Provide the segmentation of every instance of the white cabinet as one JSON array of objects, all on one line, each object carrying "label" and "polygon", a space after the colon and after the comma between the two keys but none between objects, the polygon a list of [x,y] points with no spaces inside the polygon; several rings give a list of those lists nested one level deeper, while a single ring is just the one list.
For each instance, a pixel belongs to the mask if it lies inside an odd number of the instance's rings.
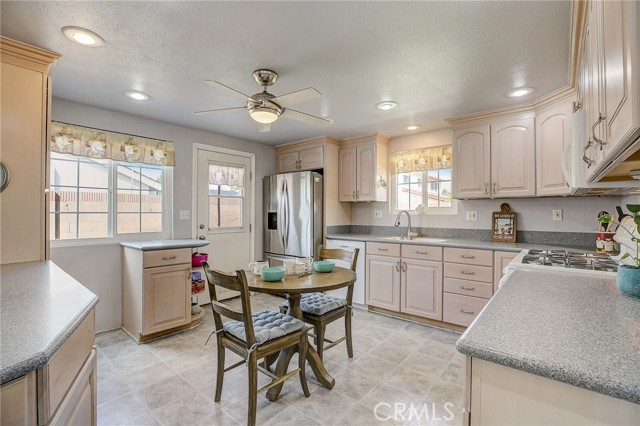
[{"label": "white cabinet", "polygon": [[322,169],[324,165],[323,146],[318,146],[309,148],[296,150],[285,149],[277,152],[277,169],[278,173],[306,170]]},{"label": "white cabinet", "polygon": [[345,202],[376,201],[387,201],[387,145],[389,138],[379,134],[343,140],[339,152],[339,201]]},{"label": "white cabinet", "polygon": [[192,321],[191,312],[191,248],[150,251],[144,251],[124,246],[123,279],[123,328],[137,341],[142,341],[154,337],[163,332],[173,331],[180,327],[189,325]]},{"label": "white cabinet", "polygon": [[400,279],[399,258],[374,255],[367,254],[366,258],[367,264],[367,305],[381,308],[393,311],[400,311]]},{"label": "white cabinet", "polygon": [[401,259],[401,296],[400,311],[405,313],[436,320],[442,320],[442,262],[438,262],[408,259]]},{"label": "white cabinet", "polygon": [[[571,132],[572,100],[564,100],[536,112],[536,129],[535,133],[536,143],[536,192],[538,196],[555,196],[568,195],[570,189],[564,177],[562,161],[563,162],[564,149],[570,145]],[[567,158],[566,168],[569,168],[571,159]]]},{"label": "white cabinet", "polygon": [[455,198],[506,198],[535,196],[536,185],[535,178],[535,157],[534,120],[529,113],[527,116],[497,120],[489,125],[474,126],[454,131],[453,152],[454,175],[453,190]]}]

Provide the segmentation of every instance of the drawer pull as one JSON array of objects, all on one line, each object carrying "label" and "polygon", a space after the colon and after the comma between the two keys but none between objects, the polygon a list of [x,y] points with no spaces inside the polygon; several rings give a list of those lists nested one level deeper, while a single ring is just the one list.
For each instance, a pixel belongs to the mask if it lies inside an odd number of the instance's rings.
[{"label": "drawer pull", "polygon": [[475,256],[471,255],[461,255],[460,257],[464,259],[475,259]]},{"label": "drawer pull", "polygon": [[423,255],[428,255],[428,252],[426,251],[416,251],[416,254]]},{"label": "drawer pull", "polygon": [[473,315],[476,313],[473,311],[465,311],[465,310],[461,308],[460,311],[460,313],[469,315]]},{"label": "drawer pull", "polygon": [[470,287],[460,286],[460,289],[468,291],[475,291],[475,287]]},{"label": "drawer pull", "polygon": [[385,248],[386,249],[380,248],[378,248],[378,251],[386,252],[389,250]]},{"label": "drawer pull", "polygon": [[461,274],[466,275],[475,275],[475,272],[471,271],[461,271]]},{"label": "drawer pull", "polygon": [[177,258],[177,256],[175,255],[171,256],[163,256],[162,259],[166,261],[173,260]]}]

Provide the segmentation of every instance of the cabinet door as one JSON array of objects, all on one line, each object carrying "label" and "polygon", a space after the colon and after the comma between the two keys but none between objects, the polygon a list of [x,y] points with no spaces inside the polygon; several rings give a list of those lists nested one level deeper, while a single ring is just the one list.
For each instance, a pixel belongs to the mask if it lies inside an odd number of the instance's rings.
[{"label": "cabinet door", "polygon": [[183,264],[164,267],[148,268],[144,269],[143,308],[143,319],[142,334],[146,335],[172,328],[187,324],[191,321],[190,299],[191,293],[190,265]]},{"label": "cabinet door", "polygon": [[533,118],[522,119],[499,122],[491,125],[491,170],[492,182],[491,191],[493,197],[523,197],[534,196],[536,187],[535,178],[535,155],[534,122]]},{"label": "cabinet door", "polygon": [[96,352],[94,348],[91,352],[85,364],[73,383],[49,425],[71,425],[94,426],[97,424],[97,395]]},{"label": "cabinet door", "polygon": [[319,169],[323,168],[324,164],[323,159],[323,146],[318,147],[306,149],[299,151],[299,157],[298,170],[310,170]]},{"label": "cabinet door", "polygon": [[405,313],[436,320],[442,320],[442,263],[440,262],[413,260],[412,259],[402,259],[401,297],[401,303],[400,310]]},{"label": "cabinet door", "polygon": [[511,261],[515,257],[520,253],[514,252],[509,252],[495,251],[494,254],[494,294],[498,289],[499,283],[504,275],[504,270]]},{"label": "cabinet door", "polygon": [[339,195],[338,200],[344,202],[351,202],[355,201],[356,187],[356,147],[340,149],[338,154],[339,160]]},{"label": "cabinet door", "polygon": [[367,285],[367,304],[373,306],[395,311],[400,311],[400,258],[370,255],[366,255],[367,269],[366,275]]},{"label": "cabinet door", "polygon": [[[537,196],[547,196],[568,195],[569,187],[564,177],[562,162],[565,147],[570,146],[572,105],[568,100],[536,114],[536,172]],[[570,167],[570,163],[565,166]]]},{"label": "cabinet door", "polygon": [[376,144],[367,144],[367,145],[357,146],[356,149],[356,156],[357,160],[356,171],[357,178],[356,197],[356,201],[376,201]]},{"label": "cabinet door", "polygon": [[594,134],[597,138],[603,139],[604,135],[602,125],[592,128],[602,111],[601,104],[601,75],[599,66],[600,60],[598,19],[600,3],[594,1],[590,1],[589,6],[588,17],[584,43],[585,47],[584,54],[586,54],[585,64],[586,70],[586,87],[584,109],[585,107],[585,132],[588,146],[584,152],[584,156],[592,161],[589,163],[582,162],[581,166],[586,168],[585,176],[590,179],[594,176],[596,167],[600,162],[602,157],[601,152],[596,145],[593,138]]},{"label": "cabinet door", "polygon": [[454,198],[488,198],[490,195],[489,189],[491,179],[490,172],[490,126],[482,126],[480,127],[472,128],[454,131],[453,138],[453,194]]},{"label": "cabinet door", "polygon": [[277,155],[277,165],[278,165],[277,169],[278,173],[289,172],[298,170],[299,153],[297,152],[279,153]]}]

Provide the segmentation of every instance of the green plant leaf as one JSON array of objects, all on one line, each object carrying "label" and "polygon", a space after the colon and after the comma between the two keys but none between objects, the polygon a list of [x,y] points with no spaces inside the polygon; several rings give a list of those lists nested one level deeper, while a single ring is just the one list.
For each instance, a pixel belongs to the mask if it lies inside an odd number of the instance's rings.
[{"label": "green plant leaf", "polygon": [[627,204],[626,207],[630,212],[635,213],[640,213],[640,204]]},{"label": "green plant leaf", "polygon": [[624,259],[630,257],[630,254],[627,252],[623,254],[620,258],[620,259]]},{"label": "green plant leaf", "polygon": [[606,214],[606,215],[601,216],[597,218],[597,221],[600,223],[607,223],[611,222],[612,218],[610,214]]},{"label": "green plant leaf", "polygon": [[639,225],[640,227],[640,215],[636,215],[634,218],[634,223],[635,221],[636,225]]}]

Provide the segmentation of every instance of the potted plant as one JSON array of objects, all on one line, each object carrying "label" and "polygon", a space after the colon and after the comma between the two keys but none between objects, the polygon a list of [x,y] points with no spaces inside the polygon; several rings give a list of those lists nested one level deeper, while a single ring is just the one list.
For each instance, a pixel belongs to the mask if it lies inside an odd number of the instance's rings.
[{"label": "potted plant", "polygon": [[633,221],[633,227],[631,231],[623,224],[615,222],[609,214],[599,217],[598,220],[600,223],[607,224],[611,222],[617,223],[618,229],[622,229],[631,237],[628,242],[617,240],[626,250],[620,258],[622,260],[627,259],[627,262],[618,268],[617,277],[617,285],[620,291],[632,297],[640,298],[640,204],[627,204],[626,207],[631,212]]}]

